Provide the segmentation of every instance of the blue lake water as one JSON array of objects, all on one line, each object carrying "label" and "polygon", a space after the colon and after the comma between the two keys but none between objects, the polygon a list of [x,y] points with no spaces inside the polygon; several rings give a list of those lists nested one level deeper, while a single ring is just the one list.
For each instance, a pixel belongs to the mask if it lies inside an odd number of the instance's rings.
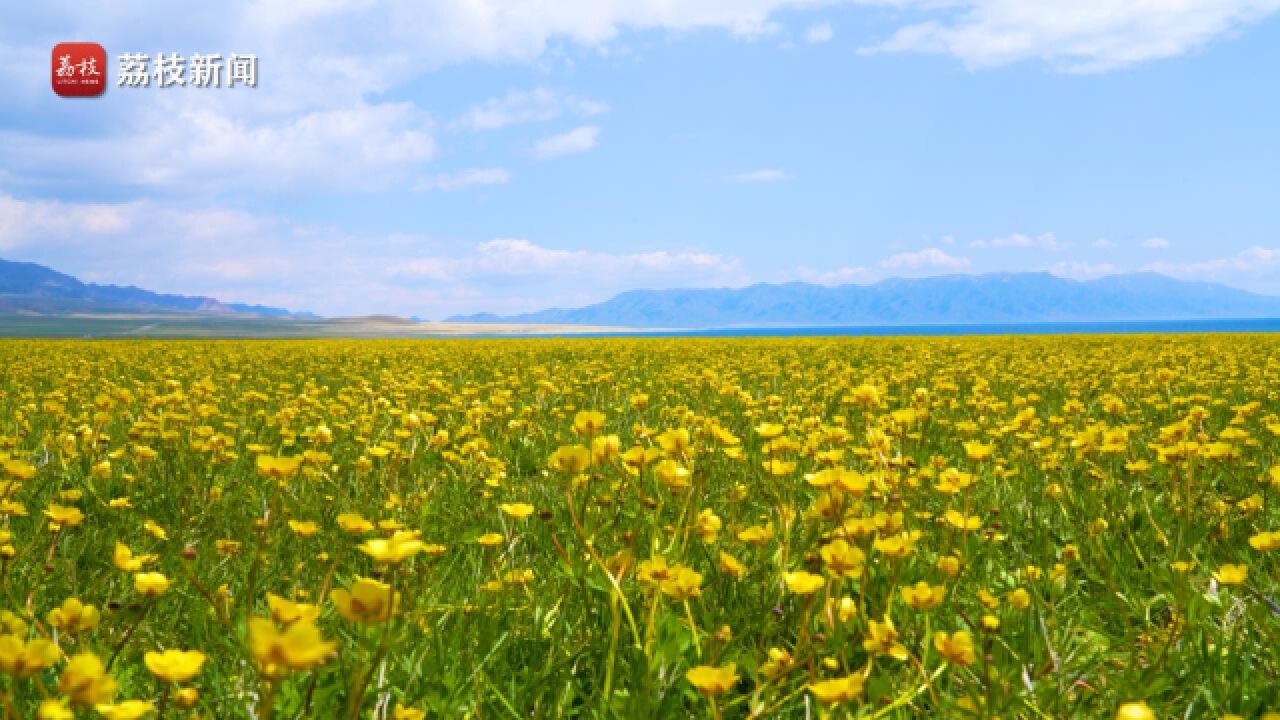
[{"label": "blue lake water", "polygon": [[[938,336],[993,335],[1118,334],[1151,333],[1267,333],[1280,332],[1280,318],[1249,318],[1245,319],[1202,319],[1139,321],[952,324],[853,326],[741,327],[661,331],[638,331],[634,333],[595,333],[573,334],[572,337],[615,337],[619,336],[656,337],[729,337],[868,336]],[[548,334],[541,337],[568,336],[561,334]],[[483,337],[493,337],[497,335],[479,335]]]}]

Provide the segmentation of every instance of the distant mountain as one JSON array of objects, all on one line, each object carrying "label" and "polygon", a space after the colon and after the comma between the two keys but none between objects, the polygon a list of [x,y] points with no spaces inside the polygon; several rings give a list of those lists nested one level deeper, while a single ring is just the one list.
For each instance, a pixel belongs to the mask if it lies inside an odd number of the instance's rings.
[{"label": "distant mountain", "polygon": [[804,283],[758,284],[738,289],[631,290],[599,304],[573,309],[552,309],[501,318],[490,313],[449,317],[448,321],[583,324],[607,326],[688,328],[776,326],[952,324],[1280,317],[1280,298],[1260,295],[1211,283],[1181,281],[1154,273],[1115,275],[1089,281],[1069,280],[1041,272],[946,276],[914,279],[889,279],[869,285],[822,286]]},{"label": "distant mountain", "polygon": [[156,293],[131,286],[102,285],[82,282],[76,278],[35,263],[0,260],[0,313],[21,313],[47,315],[75,313],[123,313],[127,314],[156,313],[239,314],[266,317],[308,317],[310,314],[296,314],[282,308],[222,302],[214,298]]}]

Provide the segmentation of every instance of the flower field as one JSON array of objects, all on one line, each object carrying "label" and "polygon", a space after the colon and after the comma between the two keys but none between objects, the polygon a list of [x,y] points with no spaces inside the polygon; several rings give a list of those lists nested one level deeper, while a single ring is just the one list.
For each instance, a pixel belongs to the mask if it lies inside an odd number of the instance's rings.
[{"label": "flower field", "polygon": [[6,341],[0,344],[0,686],[6,718],[832,717],[837,718],[1280,718],[1280,679],[1280,336],[1189,335],[966,338],[465,340],[447,341]]}]

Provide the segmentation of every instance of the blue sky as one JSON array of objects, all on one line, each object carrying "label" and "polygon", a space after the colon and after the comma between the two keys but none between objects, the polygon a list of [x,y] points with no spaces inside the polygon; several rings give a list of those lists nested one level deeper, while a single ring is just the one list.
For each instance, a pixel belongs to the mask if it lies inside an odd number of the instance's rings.
[{"label": "blue sky", "polygon": [[[1109,0],[886,0],[882,2],[563,0],[548,3],[331,0],[212,3],[158,13],[151,3],[90,1],[9,8],[0,35],[0,258],[39,262],[90,280],[336,314],[386,312],[430,318],[482,310],[505,312],[590,303],[636,287],[726,286],[798,280],[838,283],[962,272],[1045,270],[1076,279],[1145,269],[1280,295],[1280,0],[1164,0],[1119,4]],[[257,53],[258,88],[116,88],[117,55],[124,53]],[[49,90],[49,54],[55,42],[99,41],[110,55],[110,86],[102,99],[63,99]]]}]

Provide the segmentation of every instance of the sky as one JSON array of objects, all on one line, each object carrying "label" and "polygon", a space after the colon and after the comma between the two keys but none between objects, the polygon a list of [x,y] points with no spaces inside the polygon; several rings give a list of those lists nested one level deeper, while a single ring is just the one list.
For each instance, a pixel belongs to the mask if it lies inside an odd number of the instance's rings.
[{"label": "sky", "polygon": [[[761,282],[871,283],[887,277],[1041,270],[1076,279],[1147,270],[1280,296],[1280,0],[680,0],[236,0],[159,6],[139,0],[51,1],[6,6],[0,46],[0,259],[38,262],[83,279],[335,315],[390,313],[430,319],[481,311],[504,313],[589,304],[635,288],[729,287]],[[121,54],[253,54],[258,58],[256,87],[118,87]],[[50,88],[51,48],[64,41],[100,42],[109,54],[107,90],[100,98],[61,98]]]}]

